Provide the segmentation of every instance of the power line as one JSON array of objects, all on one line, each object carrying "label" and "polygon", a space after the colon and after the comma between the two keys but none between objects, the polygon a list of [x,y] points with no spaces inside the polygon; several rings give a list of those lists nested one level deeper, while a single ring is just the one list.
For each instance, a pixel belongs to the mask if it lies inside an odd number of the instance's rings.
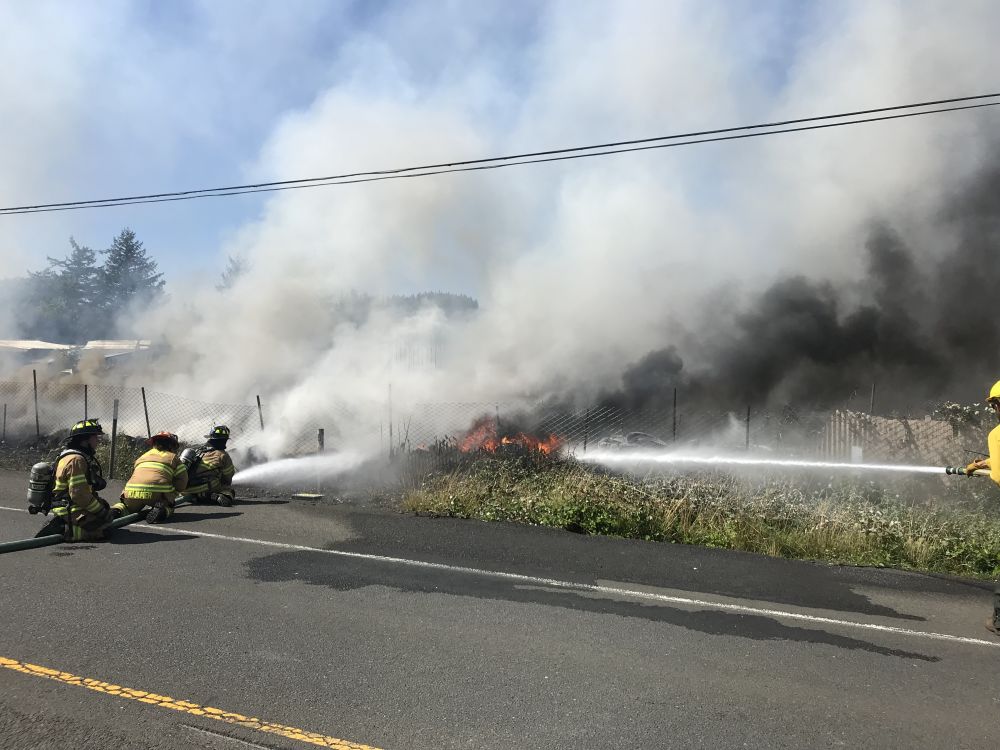
[{"label": "power line", "polygon": [[[997,106],[1000,102],[987,103],[820,124],[816,125],[672,142],[633,147],[514,161],[500,161],[519,157],[497,157],[463,162],[474,166],[434,169],[430,167],[417,167],[358,173],[322,178],[309,178],[272,183],[260,183],[274,187],[261,187],[250,185],[162,194],[132,199],[127,198],[45,205],[34,207],[0,209],[0,215],[60,211],[189,200],[200,198],[233,196],[237,195],[369,182],[436,175],[458,172],[478,171],[520,165],[559,161],[706,143],[726,141],[898,119],[948,112]],[[685,136],[681,135],[634,141],[639,143]],[[559,149],[548,153],[565,153],[574,149]],[[720,131],[705,132],[731,132],[741,128],[728,128]],[[806,118],[798,121],[812,121],[824,118]],[[369,177],[355,177],[355,175],[374,175]],[[878,111],[886,111],[894,108],[883,108]],[[768,126],[746,126],[751,128]]]},{"label": "power line", "polygon": [[[179,201],[186,200],[349,184],[493,169],[519,165],[552,162],[674,147],[735,140],[922,116],[932,114],[997,106],[1000,101],[917,111],[901,111],[952,103],[975,101],[1000,97],[1000,93],[978,95],[782,121],[614,142],[589,146],[571,147],[503,156],[310,178],[112,198],[0,208],[0,215],[10,215]],[[896,114],[856,119],[861,115],[895,111]],[[796,127],[783,127],[802,123],[821,123]]]},{"label": "power line", "polygon": [[200,189],[79,201],[0,208],[1,212],[128,201],[167,197],[177,197],[202,193],[229,191],[326,181],[369,176],[389,175],[412,171],[457,167],[494,162],[523,159],[581,151],[612,148],[669,140],[699,137],[739,131],[788,126],[810,122],[859,116],[891,111],[933,106],[999,97],[1000,93],[939,100],[788,120],[761,124],[741,126],[671,135],[598,144],[589,146],[571,147],[503,156],[374,171],[358,172],[331,176],[299,179]]}]

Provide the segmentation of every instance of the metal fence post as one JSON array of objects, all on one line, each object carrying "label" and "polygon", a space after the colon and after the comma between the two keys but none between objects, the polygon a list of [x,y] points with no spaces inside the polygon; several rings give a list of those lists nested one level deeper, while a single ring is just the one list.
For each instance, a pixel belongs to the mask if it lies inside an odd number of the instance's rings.
[{"label": "metal fence post", "polygon": [[36,428],[36,438],[40,438],[40,424],[39,417],[38,394],[37,375],[37,371],[33,369],[33,379],[34,401]]},{"label": "metal fence post", "polygon": [[112,433],[110,453],[109,479],[114,479],[116,452],[118,422],[119,402],[118,398],[113,400],[113,410]]},{"label": "metal fence post", "polygon": [[151,432],[149,416],[146,394],[144,387],[141,387],[141,392],[146,423],[147,429],[147,437],[151,437]]},{"label": "metal fence post", "polygon": [[588,444],[589,430],[590,409],[588,407],[585,412],[584,431],[583,452],[586,453]]},{"label": "metal fence post", "polygon": [[1000,624],[1000,584],[997,584],[994,590],[993,605],[993,624],[995,625]]},{"label": "metal fence post", "polygon": [[391,459],[394,454],[394,443],[392,409],[392,388],[391,383],[388,386],[388,405],[389,439],[389,458]]},{"label": "metal fence post", "polygon": [[[325,428],[318,428],[317,438],[318,444],[317,454],[320,455],[324,453],[325,445]],[[320,495],[323,491],[323,486],[321,468],[318,464],[316,467],[316,493]]]},{"label": "metal fence post", "polygon": [[3,408],[3,427],[2,438],[0,438],[0,442],[5,442],[6,438],[7,411],[7,405],[8,404],[4,403]]},{"label": "metal fence post", "polygon": [[877,383],[873,382],[871,388],[870,407],[869,411],[869,415],[874,415],[875,402],[876,388],[876,384]]},{"label": "metal fence post", "polygon": [[83,387],[84,391],[84,418],[86,421],[89,417],[88,390],[88,385],[84,383]]},{"label": "metal fence post", "polygon": [[677,390],[676,386],[673,390],[673,398],[672,421],[672,441],[676,443],[677,437]]},{"label": "metal fence post", "polygon": [[751,414],[751,408],[748,404],[746,415],[746,438],[745,442],[746,450],[749,451],[750,447]]},{"label": "metal fence post", "polygon": [[256,395],[256,399],[258,410],[261,431],[265,430],[264,429],[264,422],[263,418],[261,400],[260,395]]}]

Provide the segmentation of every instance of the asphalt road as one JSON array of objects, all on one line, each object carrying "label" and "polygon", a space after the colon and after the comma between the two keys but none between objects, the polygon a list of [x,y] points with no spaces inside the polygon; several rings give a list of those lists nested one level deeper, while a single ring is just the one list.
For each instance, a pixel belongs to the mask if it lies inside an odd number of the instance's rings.
[{"label": "asphalt road", "polygon": [[[982,627],[992,602],[990,585],[890,571],[830,567],[702,548],[585,537],[554,530],[406,516],[358,506],[259,498],[232,508],[181,508],[169,526],[124,528],[108,543],[71,545],[0,555],[0,748],[207,748],[288,747],[471,748],[686,747],[807,748],[820,747],[995,748],[1000,707],[1000,643]],[[41,520],[18,510],[0,510],[0,541],[33,536]],[[0,472],[0,507],[23,508],[24,476]]]}]

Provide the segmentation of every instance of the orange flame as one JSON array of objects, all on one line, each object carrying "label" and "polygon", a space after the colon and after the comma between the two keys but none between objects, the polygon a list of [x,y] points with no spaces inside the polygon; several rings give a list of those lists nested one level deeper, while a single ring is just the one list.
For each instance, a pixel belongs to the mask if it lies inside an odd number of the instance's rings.
[{"label": "orange flame", "polygon": [[496,431],[496,423],[490,416],[483,416],[475,421],[471,429],[459,442],[458,449],[462,452],[471,452],[482,450],[495,451],[499,444]]},{"label": "orange flame", "polygon": [[510,437],[503,437],[501,440],[501,445],[514,445],[529,450],[536,450],[545,454],[550,454],[559,449],[562,445],[562,441],[558,436],[550,434],[547,438],[542,439],[522,432]]},{"label": "orange flame", "polygon": [[563,442],[558,436],[551,434],[546,438],[541,438],[521,432],[508,436],[498,437],[496,427],[496,421],[489,416],[484,416],[476,420],[468,433],[458,442],[458,449],[462,452],[473,452],[478,451],[495,452],[502,446],[514,446],[527,450],[536,450],[544,454],[552,454],[562,446]]}]

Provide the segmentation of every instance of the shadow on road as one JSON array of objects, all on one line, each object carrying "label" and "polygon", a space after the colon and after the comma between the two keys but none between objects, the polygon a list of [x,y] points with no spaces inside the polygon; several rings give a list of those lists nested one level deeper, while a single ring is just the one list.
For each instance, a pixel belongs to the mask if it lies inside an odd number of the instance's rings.
[{"label": "shadow on road", "polygon": [[290,501],[286,499],[270,498],[265,499],[263,498],[254,499],[244,498],[237,498],[236,506],[247,505],[281,505],[288,504]]},{"label": "shadow on road", "polygon": [[173,533],[167,534],[160,534],[143,530],[125,527],[116,531],[106,542],[112,545],[129,545],[191,540],[198,539],[198,536]]},{"label": "shadow on road", "polygon": [[296,551],[278,553],[250,560],[246,564],[250,579],[268,583],[294,581],[346,591],[373,586],[383,586],[410,593],[443,594],[481,599],[537,604],[585,612],[630,617],[668,624],[712,635],[763,641],[779,640],[827,645],[847,650],[859,650],[886,656],[932,662],[940,661],[939,657],[885,647],[865,640],[839,635],[822,630],[786,625],[770,617],[705,609],[692,611],[665,604],[610,598],[589,591],[545,587],[449,571],[424,569],[395,565],[380,565],[368,560],[336,559],[322,553]]},{"label": "shadow on road", "polygon": [[[107,538],[95,543],[65,543],[58,545],[48,554],[58,557],[70,556],[80,551],[92,550],[103,544],[125,545],[153,543],[197,539],[197,536],[180,533],[159,534],[126,526],[108,533]],[[239,511],[193,512],[178,510],[170,518],[169,526],[176,522],[191,522],[231,518],[242,515]]]},{"label": "shadow on road", "polygon": [[868,569],[836,566],[691,545],[636,541],[597,536],[583,537],[560,530],[522,526],[515,524],[355,512],[347,516],[358,537],[337,546],[344,551],[391,555],[593,583],[579,572],[599,570],[601,580],[723,596],[919,622],[927,618],[872,601],[860,588],[873,588],[953,595],[971,586],[887,569]]},{"label": "shadow on road", "polygon": [[74,544],[68,543],[64,543],[56,546],[49,552],[50,556],[61,557],[71,556],[77,552],[94,549],[99,545],[87,543],[80,543]]},{"label": "shadow on road", "polygon": [[231,518],[243,515],[237,511],[193,512],[183,510],[179,510],[174,512],[167,522],[168,525],[178,522],[191,522],[207,520],[215,520]]}]

